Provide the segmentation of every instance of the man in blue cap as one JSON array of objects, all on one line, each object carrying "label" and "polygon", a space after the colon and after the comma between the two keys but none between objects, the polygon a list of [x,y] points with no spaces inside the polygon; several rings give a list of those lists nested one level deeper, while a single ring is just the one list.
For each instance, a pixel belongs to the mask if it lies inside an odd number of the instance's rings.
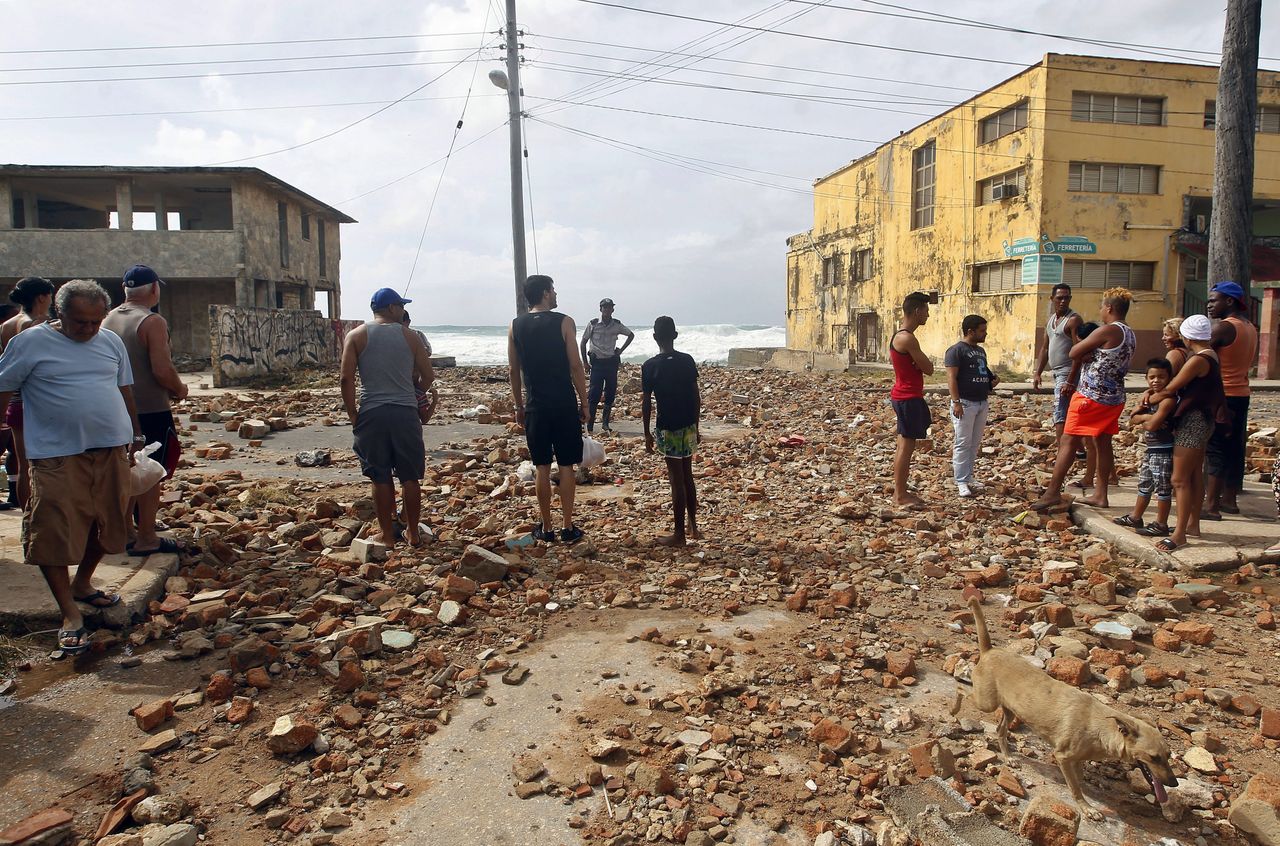
[{"label": "man in blue cap", "polygon": [[1201,519],[1222,520],[1221,513],[1238,514],[1240,510],[1236,500],[1243,485],[1246,447],[1246,430],[1251,391],[1248,373],[1257,360],[1258,331],[1250,320],[1247,296],[1240,284],[1225,280],[1214,285],[1210,292],[1206,309],[1209,317],[1215,320],[1212,343],[1219,356],[1222,381],[1231,418],[1229,427],[1217,427],[1206,449],[1206,484]]},{"label": "man in blue cap", "polygon": [[[423,542],[418,528],[421,509],[420,483],[425,473],[425,452],[414,382],[424,390],[430,390],[433,379],[431,359],[420,335],[402,323],[404,308],[410,301],[388,287],[375,292],[370,301],[374,319],[352,330],[345,338],[341,360],[341,396],[354,432],[354,449],[360,459],[362,472],[372,483],[379,533],[368,538],[391,547],[395,542],[395,492],[393,478],[400,480],[406,521],[405,536],[410,545],[419,546]],[[360,390],[357,402],[356,372],[360,375]]]}]

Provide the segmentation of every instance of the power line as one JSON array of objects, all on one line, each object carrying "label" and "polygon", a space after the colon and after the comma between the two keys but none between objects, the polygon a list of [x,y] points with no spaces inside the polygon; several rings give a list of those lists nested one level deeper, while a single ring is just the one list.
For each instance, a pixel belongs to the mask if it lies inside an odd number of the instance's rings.
[{"label": "power line", "polygon": [[[682,20],[719,25],[727,25],[739,28],[814,41],[935,57],[1026,68],[1028,63],[987,57],[971,56],[849,40],[807,33],[801,33],[782,30],[771,30],[739,24],[729,24],[722,21],[658,10],[652,10],[600,0],[577,0],[577,2]],[[1085,73],[1092,75],[1198,84],[1202,81],[1178,77],[1167,77],[1082,68],[1061,67],[1057,70]]]},{"label": "power line", "polygon": [[[873,144],[877,148],[884,146],[901,145],[896,139],[885,142],[879,142],[861,138],[793,129],[729,121],[686,115],[681,115],[604,105],[596,103],[581,103],[592,108],[635,114],[698,122],[731,127],[752,129],[836,140]],[[1195,171],[1185,171],[1166,167],[1161,165],[1162,172],[1199,177],[1212,177],[1212,174]],[[1026,157],[1015,154],[990,151],[984,152],[985,156],[1010,159],[1021,162],[1027,161]],[[945,152],[967,155],[973,154],[973,150],[942,147],[935,144],[935,149],[939,152]],[[1039,161],[1064,164],[1070,164],[1069,160],[1040,158]],[[1280,182],[1280,177],[1270,177],[1256,176],[1255,179]],[[552,98],[533,98],[547,100]]]},{"label": "power line", "polygon": [[530,224],[529,231],[534,255],[535,273],[540,273],[539,259],[536,232],[536,222],[528,152],[528,140],[527,119],[521,114],[522,137],[524,144],[523,154],[524,160],[523,172],[525,177],[526,193],[528,198],[529,220]]},{"label": "power line", "polygon": [[0,69],[0,73],[9,74],[17,73],[56,72],[83,70],[98,70],[218,65],[247,64],[292,61],[312,61],[355,58],[367,58],[408,55],[467,52],[468,47],[453,47],[452,48],[424,49],[292,56],[237,58],[118,64],[78,65],[13,68]]},{"label": "power line", "polygon": [[[1215,57],[1220,56],[1220,51],[1215,51],[1164,45],[1155,45],[1121,41],[1089,38],[1027,29],[950,15],[877,0],[861,0],[864,4],[918,13],[920,17],[834,5],[829,7],[867,14],[874,14],[953,25],[973,27],[1042,37],[1100,46],[1126,49],[1136,52],[1148,52],[1157,55],[1166,55],[1170,53],[1193,54]],[[790,0],[790,2],[810,4],[815,0]],[[1280,60],[1276,57],[1259,57],[1263,60]]]},{"label": "power line", "polygon": [[[719,35],[730,30],[732,26],[724,25],[713,31],[681,44],[677,49],[690,49],[699,44],[709,41]],[[607,82],[599,81],[572,90],[560,96],[567,100],[576,96],[584,96],[593,91],[598,91],[606,87]],[[745,22],[756,18],[782,6],[786,0],[775,0],[775,2],[756,12],[738,18],[738,22]],[[633,70],[638,68],[642,63],[636,62],[624,70]],[[672,54],[672,51],[660,51],[659,58]],[[702,54],[683,54],[697,56]]]},{"label": "power line", "polygon": [[[346,199],[339,201],[338,205],[344,205],[356,201],[406,180],[446,160],[445,155],[419,167],[412,171],[378,186]],[[458,153],[477,143],[505,126],[505,122],[493,127],[481,135],[457,148],[454,152]]]},{"label": "power line", "polygon": [[[774,27],[792,21],[809,13],[813,9],[808,9],[797,13],[788,15],[772,23],[763,31],[737,37],[717,47],[713,53],[704,52],[695,55],[686,63],[686,67],[699,63],[757,38],[764,32],[774,31]],[[613,84],[613,92],[608,91],[608,85],[585,102],[592,102],[601,99],[609,93],[617,93],[644,84],[644,81],[638,81],[630,85]],[[740,22],[758,17],[780,6],[782,3],[776,3],[758,13],[738,20]],[[674,74],[675,69],[665,73],[656,74],[650,78],[657,79]],[[570,107],[566,106],[559,109],[552,109],[551,113]],[[721,27],[715,34],[723,32],[726,27]]]},{"label": "power line", "polygon": [[[836,199],[850,199],[844,195],[819,191],[813,188],[801,189],[728,173],[697,164],[680,161],[688,158],[621,141],[585,131],[576,129],[535,117],[530,119],[539,120],[548,125],[588,139],[651,159],[688,170],[755,186],[770,188],[808,197],[822,197]],[[857,200],[882,206],[900,206],[909,204],[911,199],[895,200],[892,196],[876,197],[862,195]],[[963,201],[955,202],[939,202],[947,198],[936,198],[934,208],[967,208],[969,204]],[[910,197],[910,192],[881,192],[887,195],[897,194]],[[737,167],[718,163],[708,163],[728,167]],[[783,177],[793,179],[802,179],[799,177]]]},{"label": "power line", "polygon": [[483,34],[479,32],[458,32],[454,33],[431,33],[361,36],[353,36],[306,39],[196,43],[172,45],[141,45],[65,48],[22,49],[16,50],[0,50],[0,55],[25,55],[97,52],[129,52],[134,53],[160,50],[238,47],[273,46],[304,44],[335,43],[403,39],[465,37]]},{"label": "power line", "polygon": [[[768,90],[698,82],[644,77],[660,84],[768,96],[812,104],[818,104],[928,118],[940,117],[937,111],[913,111],[883,107],[874,103],[909,106],[945,106],[943,113],[955,110],[960,107],[943,101],[925,102],[909,102]],[[554,71],[587,75],[609,75],[607,71],[538,61],[535,66]],[[1167,139],[1162,144],[1213,149],[1213,143]],[[957,114],[950,118],[958,122],[979,125],[990,115],[980,118]],[[1097,137],[1097,133],[1081,130],[1058,128],[1055,133]],[[1042,107],[1037,110],[1047,114],[1072,114],[1072,110]],[[1177,112],[1165,110],[1163,115],[1203,115],[1199,109],[1193,112]],[[810,85],[810,83],[786,80],[773,80],[781,84]],[[722,73],[715,71],[696,71],[707,73]],[[591,101],[574,101],[586,105]],[[1031,100],[1044,98],[1026,98]]]},{"label": "power line", "polygon": [[[49,121],[190,115],[215,114],[245,112],[298,110],[377,105],[381,105],[395,102],[390,100],[363,100],[326,103],[232,107],[209,109],[171,110],[33,116],[18,116],[0,115],[0,122]],[[425,102],[463,99],[463,95],[449,95],[445,96],[408,98],[402,102]],[[490,95],[476,95],[485,98],[506,96],[497,93]]]},{"label": "power line", "polygon": [[443,72],[398,98],[368,114],[335,130],[303,142],[269,152],[213,163],[213,166],[220,166],[263,158],[299,149],[335,136],[371,119],[400,103],[446,76],[455,69],[468,61],[477,57],[481,50],[477,49],[469,56],[453,64]]},{"label": "power line", "polygon": [[[418,62],[384,63],[361,65],[333,66],[313,68],[288,68],[225,72],[216,74],[221,77],[234,77],[359,70],[410,67],[450,64],[450,60],[430,60]],[[211,74],[205,73],[183,74],[125,77],[103,77],[49,80],[16,80],[0,81],[0,86],[51,85],[124,82],[194,79],[206,79]]]},{"label": "power line", "polygon": [[[837,71],[719,57],[708,55],[707,60],[715,62],[739,64],[776,70],[784,70],[823,75],[827,77],[847,78],[921,87],[935,88],[973,94],[982,93],[977,89],[970,87],[952,86],[939,83],[908,81],[891,78],[861,75]],[[678,56],[694,56],[699,55],[644,47],[540,34],[534,33],[532,37],[543,39],[652,53],[662,53]],[[556,52],[576,55],[567,51],[556,51],[544,47],[539,49],[549,52]],[[601,57],[624,61],[632,61],[623,57]]]},{"label": "power line", "polygon": [[[485,46],[483,39],[473,54],[476,58],[473,65],[472,73],[458,119],[453,131],[436,186],[431,198],[409,275],[403,293],[407,294],[412,282],[435,206],[459,135],[464,125],[465,116],[480,63],[478,56]],[[487,29],[492,7],[486,5],[484,20],[482,24],[482,33]]]}]

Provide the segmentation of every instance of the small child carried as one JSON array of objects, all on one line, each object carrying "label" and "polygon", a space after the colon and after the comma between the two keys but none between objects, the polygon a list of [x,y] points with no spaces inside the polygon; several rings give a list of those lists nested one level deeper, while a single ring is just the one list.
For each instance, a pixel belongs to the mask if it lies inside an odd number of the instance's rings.
[{"label": "small child carried", "polygon": [[[1140,466],[1138,481],[1138,495],[1132,513],[1115,518],[1113,522],[1152,537],[1164,537],[1170,535],[1169,520],[1172,496],[1172,481],[1174,434],[1172,426],[1172,415],[1178,401],[1170,396],[1157,403],[1152,402],[1151,397],[1165,388],[1172,378],[1172,365],[1167,359],[1153,358],[1148,361],[1146,374],[1148,390],[1142,394],[1130,419],[1131,427],[1144,433],[1146,448]],[[1154,493],[1157,503],[1157,516],[1154,522],[1144,524],[1143,515]]]}]

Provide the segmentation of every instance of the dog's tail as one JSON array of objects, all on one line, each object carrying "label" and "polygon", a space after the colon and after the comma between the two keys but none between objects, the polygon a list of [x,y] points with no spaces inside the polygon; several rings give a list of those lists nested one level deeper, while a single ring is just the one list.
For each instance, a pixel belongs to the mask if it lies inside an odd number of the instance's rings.
[{"label": "dog's tail", "polygon": [[975,597],[970,597],[968,604],[974,616],[975,623],[978,639],[979,655],[983,654],[991,649],[991,644],[984,615],[979,600]]}]

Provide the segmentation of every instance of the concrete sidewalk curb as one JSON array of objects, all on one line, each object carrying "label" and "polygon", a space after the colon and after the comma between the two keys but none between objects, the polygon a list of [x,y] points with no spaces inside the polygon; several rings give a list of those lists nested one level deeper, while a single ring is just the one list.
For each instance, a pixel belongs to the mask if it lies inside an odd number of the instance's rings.
[{"label": "concrete sidewalk curb", "polygon": [[1238,547],[1225,542],[1196,540],[1172,553],[1163,553],[1153,547],[1157,539],[1140,535],[1111,521],[1114,515],[1102,512],[1088,506],[1077,504],[1072,506],[1071,515],[1074,523],[1092,535],[1109,542],[1125,553],[1145,564],[1162,571],[1177,570],[1204,572],[1221,572],[1235,569],[1249,563],[1258,564],[1280,562],[1280,555],[1266,555],[1264,546],[1250,546]]},{"label": "concrete sidewalk curb", "polygon": [[[110,608],[92,610],[86,605],[80,605],[91,628],[122,629],[146,617],[149,602],[163,595],[167,579],[178,572],[179,556],[171,553],[155,553],[140,561],[123,554],[105,556],[94,577],[103,593],[120,593],[120,603]],[[39,582],[26,587],[21,593],[28,600],[0,611],[0,629],[29,632],[56,629],[61,622],[61,616],[38,575],[38,569],[25,564],[12,563],[12,567],[25,569],[12,571],[23,576],[26,581]]]}]

